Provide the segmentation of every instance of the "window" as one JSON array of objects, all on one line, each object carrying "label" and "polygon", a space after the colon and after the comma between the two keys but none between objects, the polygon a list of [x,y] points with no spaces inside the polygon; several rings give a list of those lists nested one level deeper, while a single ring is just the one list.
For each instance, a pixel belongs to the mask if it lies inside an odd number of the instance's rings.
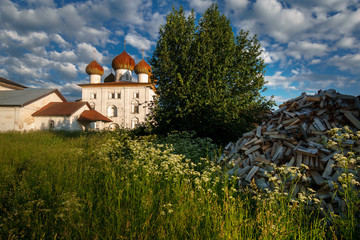
[{"label": "window", "polygon": [[117,93],[117,98],[120,99],[121,97],[121,93],[119,93],[121,92]]},{"label": "window", "polygon": [[49,130],[53,130],[55,126],[55,124],[54,120],[50,120],[49,123]]},{"label": "window", "polygon": [[131,121],[131,128],[133,129],[138,127],[139,123],[139,122],[138,118],[133,118]]},{"label": "window", "polygon": [[109,118],[110,117],[117,117],[117,107],[113,105],[111,106],[109,106],[107,110]]},{"label": "window", "polygon": [[94,93],[91,93],[90,98],[92,99],[96,99],[96,92],[92,92]]},{"label": "window", "polygon": [[132,102],[132,108],[130,109],[132,109],[131,113],[136,114],[140,113],[139,112],[139,103],[137,101],[133,101],[135,102]]},{"label": "window", "polygon": [[139,98],[139,92],[137,91],[135,91],[133,97],[134,98]]},{"label": "window", "polygon": [[109,92],[109,96],[108,94],[109,98],[110,99],[115,99],[115,92]]}]

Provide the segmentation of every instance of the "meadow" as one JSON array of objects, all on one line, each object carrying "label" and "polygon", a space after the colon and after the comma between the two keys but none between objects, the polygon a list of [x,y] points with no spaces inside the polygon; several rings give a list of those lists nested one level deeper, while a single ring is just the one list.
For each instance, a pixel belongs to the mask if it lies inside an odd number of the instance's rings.
[{"label": "meadow", "polygon": [[260,193],[254,198],[254,189],[237,190],[237,179],[226,175],[226,170],[214,163],[221,149],[209,139],[196,138],[190,133],[174,133],[162,138],[154,135],[146,136],[137,136],[133,133],[124,131],[117,132],[83,133],[58,132],[0,133],[0,239],[352,239],[357,239],[356,228],[348,228],[346,219],[331,220],[318,209],[300,201],[294,203],[289,197],[280,193],[274,193],[263,197]]}]

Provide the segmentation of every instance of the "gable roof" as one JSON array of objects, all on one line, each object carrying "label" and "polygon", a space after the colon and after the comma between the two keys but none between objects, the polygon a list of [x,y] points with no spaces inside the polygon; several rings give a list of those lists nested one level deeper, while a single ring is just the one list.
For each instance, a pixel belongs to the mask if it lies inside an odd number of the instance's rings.
[{"label": "gable roof", "polygon": [[56,89],[23,89],[25,90],[13,91],[1,91],[0,98],[0,106],[20,106],[22,107],[27,105],[53,93],[57,94],[60,98],[62,101],[67,102],[66,100],[60,92]]},{"label": "gable roof", "polygon": [[79,118],[78,117],[78,121],[87,121],[91,122],[98,121],[108,122],[112,122],[113,121],[98,112],[95,110],[84,110],[81,114]]},{"label": "gable roof", "polygon": [[0,77],[0,86],[2,86],[12,89],[17,90],[21,90],[25,88],[27,88],[27,87],[15,82],[9,80],[2,77]]},{"label": "gable roof", "polygon": [[78,110],[85,105],[87,105],[89,109],[91,109],[90,105],[86,102],[51,102],[39,110],[32,114],[32,116],[70,116],[76,112]]}]

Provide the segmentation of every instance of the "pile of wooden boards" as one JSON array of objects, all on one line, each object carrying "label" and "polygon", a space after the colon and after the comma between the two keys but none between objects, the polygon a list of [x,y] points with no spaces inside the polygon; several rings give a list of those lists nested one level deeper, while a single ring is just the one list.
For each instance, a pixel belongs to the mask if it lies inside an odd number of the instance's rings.
[{"label": "pile of wooden boards", "polygon": [[[271,114],[268,119],[255,129],[246,133],[235,143],[230,143],[225,147],[225,151],[217,161],[221,164],[226,164],[230,169],[228,174],[239,178],[239,187],[249,186],[254,181],[259,189],[271,189],[273,185],[269,181],[267,173],[274,171],[272,163],[278,166],[286,165],[287,167],[294,166],[301,167],[301,163],[309,167],[305,172],[308,181],[302,181],[294,188],[288,190],[296,198],[299,191],[305,191],[309,187],[316,191],[316,195],[321,201],[322,207],[330,211],[341,212],[345,204],[336,190],[336,184],[341,186],[338,181],[339,176],[344,170],[337,166],[333,155],[337,153],[336,149],[327,149],[325,145],[329,136],[326,131],[335,128],[342,128],[347,125],[354,133],[360,130],[360,96],[343,95],[330,88],[330,90],[320,91],[315,95],[308,95],[304,93],[298,97],[287,101]],[[360,150],[360,140],[348,140],[342,145],[359,154]],[[350,170],[355,174],[355,178],[359,178],[354,166],[350,166]]]}]

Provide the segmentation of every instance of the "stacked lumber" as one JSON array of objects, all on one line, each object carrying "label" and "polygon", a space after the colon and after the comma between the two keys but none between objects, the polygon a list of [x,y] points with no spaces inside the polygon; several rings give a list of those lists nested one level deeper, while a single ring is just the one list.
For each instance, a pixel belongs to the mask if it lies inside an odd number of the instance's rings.
[{"label": "stacked lumber", "polygon": [[[337,93],[334,89],[320,91],[314,95],[303,94],[282,104],[279,109],[273,112],[266,121],[253,130],[244,134],[238,141],[227,145],[223,154],[217,161],[221,164],[226,164],[230,169],[228,174],[239,178],[240,187],[249,186],[253,181],[259,189],[273,188],[267,173],[274,171],[274,166],[301,167],[305,164],[307,181],[301,182],[302,186],[292,189],[291,193],[295,198],[300,188],[310,187],[316,191],[316,195],[321,201],[322,207],[332,211],[342,209],[344,202],[336,193],[334,186],[339,185],[338,179],[343,170],[337,166],[334,157],[337,149],[327,149],[325,145],[328,139],[327,131],[334,128],[342,128],[347,125],[354,133],[360,130],[360,98]],[[356,152],[360,152],[360,141],[348,140],[343,144]],[[355,170],[349,170],[357,174]]]}]

